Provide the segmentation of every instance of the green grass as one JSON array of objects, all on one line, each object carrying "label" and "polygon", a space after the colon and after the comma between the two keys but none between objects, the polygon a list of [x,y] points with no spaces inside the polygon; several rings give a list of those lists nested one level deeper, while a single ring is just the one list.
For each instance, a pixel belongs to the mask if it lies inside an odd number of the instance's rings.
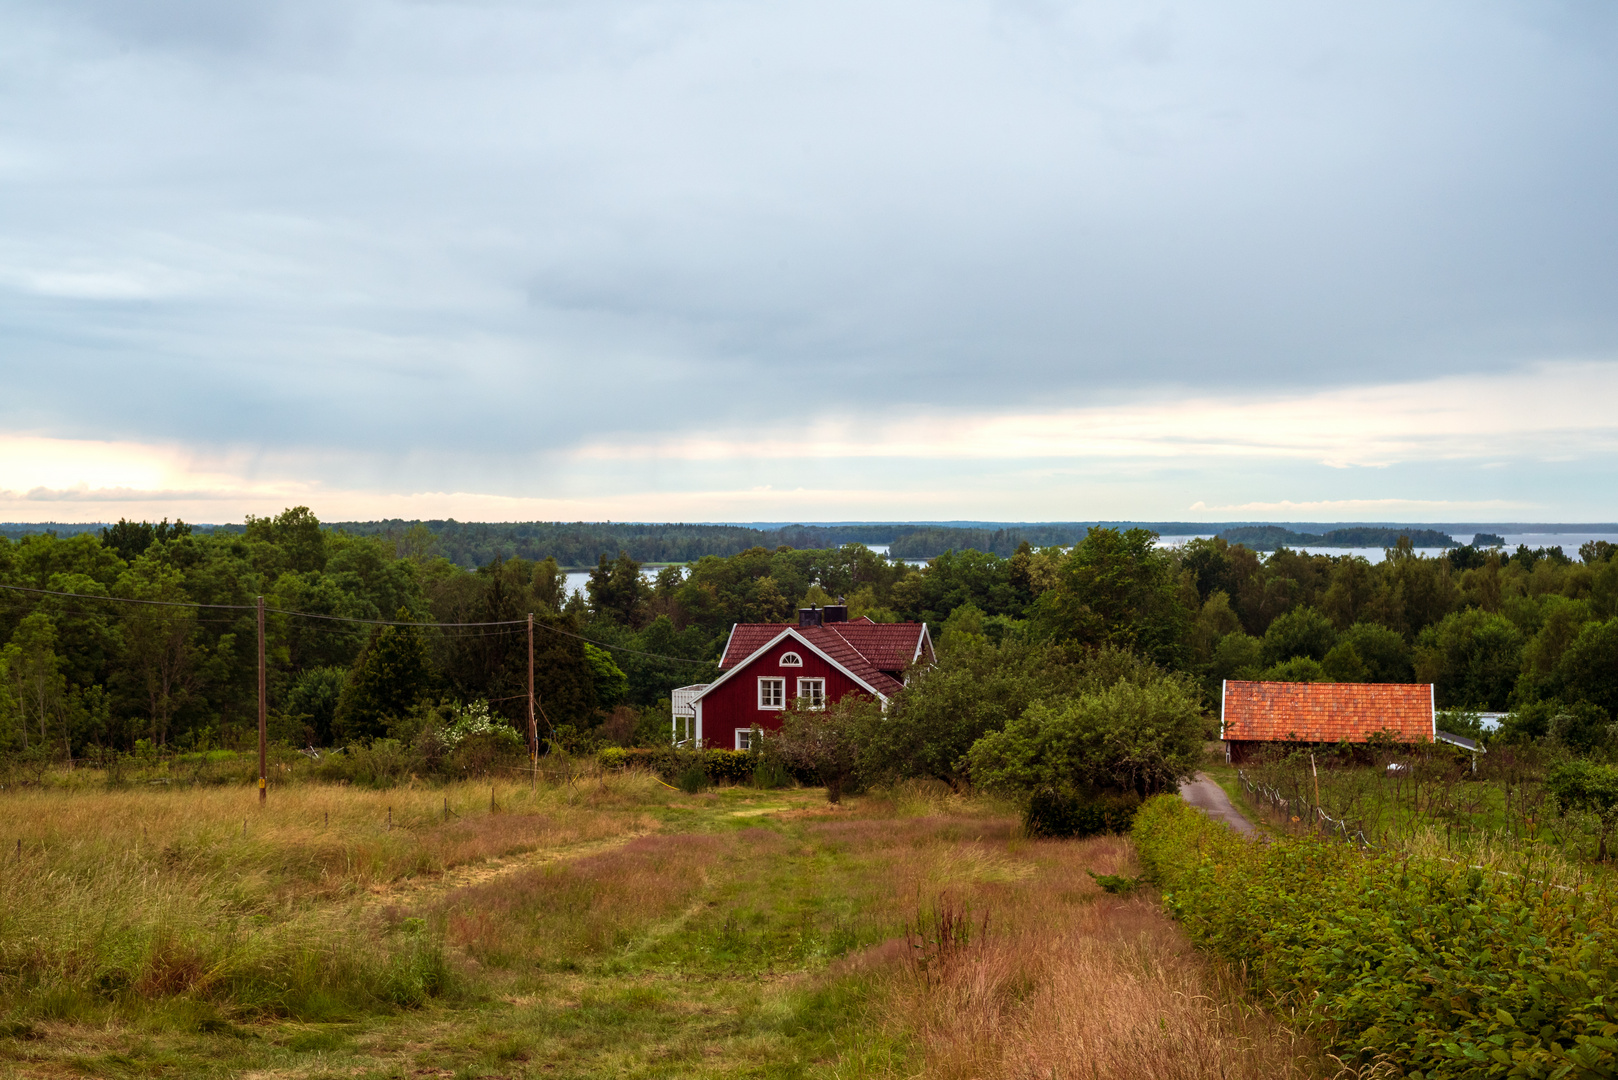
[{"label": "green grass", "polygon": [[[601,811],[635,819],[641,840],[612,837],[580,858],[543,863],[457,888],[421,888],[399,902],[380,938],[449,933],[442,953],[454,987],[421,994],[379,991],[364,1005],[334,986],[323,1009],[317,980],[294,1011],[261,1008],[248,994],[146,996],[65,985],[11,988],[9,1020],[0,1020],[0,1070],[10,1075],[225,1076],[247,1071],[296,1076],[797,1076],[820,1075],[831,1061],[859,1071],[859,1061],[906,1063],[914,1049],[855,1024],[872,989],[868,977],[827,975],[834,961],[896,932],[903,915],[865,848],[818,834],[852,814],[825,811],[822,792],[730,788],[691,796],[644,785],[626,805]],[[169,821],[168,850],[197,844],[210,854],[189,861],[199,877],[179,883],[224,890],[224,910],[250,904],[220,878],[233,859],[247,859],[255,879],[285,890],[307,875],[297,861],[320,835],[307,829],[278,846],[281,861],[248,839],[215,836],[212,846],[182,823]],[[387,850],[393,836],[374,826],[345,856],[361,855],[373,890],[422,882],[410,854]],[[337,908],[364,908],[338,896],[312,890],[282,904],[280,915],[333,916]],[[446,930],[456,912],[484,913],[506,903],[491,932],[502,947]],[[415,976],[408,953],[394,950],[380,960],[403,986]],[[393,802],[400,822],[416,812],[399,793],[372,799]],[[507,821],[517,822],[518,788],[502,798]],[[357,912],[345,925],[352,932],[372,932]],[[412,818],[421,833],[446,826]]]},{"label": "green grass", "polygon": [[[1112,836],[1076,842],[1021,839],[1010,807],[921,788],[849,797],[832,809],[819,790],[728,787],[687,794],[630,771],[542,783],[369,790],[304,783],[274,789],[262,813],[250,788],[218,786],[107,789],[90,779],[5,795],[3,825],[28,853],[0,869],[0,1076],[519,1077],[1013,1077],[1042,1054],[1064,1075],[1101,1048],[1115,1062],[1212,1044],[1207,1063],[1179,1076],[1303,1077],[1306,1045],[1252,1008],[1230,1000],[1230,980],[1204,968],[1148,895],[1109,897],[1092,878],[1134,874],[1128,843]],[[913,971],[905,933],[927,912],[947,909],[993,918],[983,947],[954,967]],[[1237,1022],[1240,1039],[1208,1041]]]}]

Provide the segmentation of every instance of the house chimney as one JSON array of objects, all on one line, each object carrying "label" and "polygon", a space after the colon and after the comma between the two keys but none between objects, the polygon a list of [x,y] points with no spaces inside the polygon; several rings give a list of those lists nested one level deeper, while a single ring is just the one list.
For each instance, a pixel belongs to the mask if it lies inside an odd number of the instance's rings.
[{"label": "house chimney", "polygon": [[798,609],[800,628],[813,627],[818,627],[822,625],[822,611],[814,606]]},{"label": "house chimney", "polygon": [[822,610],[823,624],[844,623],[848,622],[848,608],[843,602],[835,605],[826,605]]}]

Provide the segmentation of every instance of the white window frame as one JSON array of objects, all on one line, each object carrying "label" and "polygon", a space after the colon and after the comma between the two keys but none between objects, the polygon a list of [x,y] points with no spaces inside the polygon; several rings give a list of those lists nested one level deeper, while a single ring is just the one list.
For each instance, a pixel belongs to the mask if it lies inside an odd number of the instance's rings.
[{"label": "white window frame", "polygon": [[803,660],[800,654],[789,651],[781,656],[779,663],[780,666],[786,666],[803,667]]},{"label": "white window frame", "polygon": [[[751,728],[745,729],[736,729],[734,734],[735,744],[735,749],[739,751],[748,751],[752,749],[751,740],[752,731],[759,729]],[[760,730],[760,738],[762,742],[762,730]]]},{"label": "white window frame", "polygon": [[[826,706],[826,680],[822,677],[800,677],[797,681],[797,697],[801,699],[809,699],[808,708],[816,711],[823,710]],[[806,692],[812,687],[818,691],[817,695]]]},{"label": "white window frame", "polygon": [[[785,708],[785,688],[786,680],[782,677],[758,677],[758,708],[761,710],[778,711]],[[766,691],[767,686],[774,693],[767,697]]]}]

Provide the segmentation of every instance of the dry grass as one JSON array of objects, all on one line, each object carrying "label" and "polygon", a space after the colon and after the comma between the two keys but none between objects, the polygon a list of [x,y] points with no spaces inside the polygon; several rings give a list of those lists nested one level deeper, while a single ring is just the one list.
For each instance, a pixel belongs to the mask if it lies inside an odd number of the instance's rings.
[{"label": "dry grass", "polygon": [[882,987],[872,1014],[892,1034],[909,1035],[919,1047],[928,1078],[1136,1077],[1157,1080],[1245,1077],[1279,1080],[1331,1073],[1311,1043],[1246,1001],[1228,972],[1197,954],[1148,892],[1125,897],[1104,894],[1087,874],[1134,875],[1129,843],[1117,837],[1076,842],[1017,840],[1011,820],[955,817],[856,819],[815,826],[809,832],[857,861],[884,886],[888,904],[910,902],[909,938],[892,938],[838,965],[839,973],[876,975]]},{"label": "dry grass", "polygon": [[552,788],[498,787],[485,783],[379,792],[342,787],[299,786],[272,791],[268,806],[259,810],[255,791],[241,788],[24,790],[6,794],[0,836],[0,1011],[46,1016],[183,994],[246,1008],[322,1014],[381,993],[389,1000],[414,1001],[442,986],[441,958],[428,924],[387,920],[375,898],[410,880],[432,879],[451,867],[623,837],[655,827],[642,811],[660,787],[646,777],[624,776]]},{"label": "dry grass", "polygon": [[488,883],[456,889],[441,901],[436,912],[447,920],[447,940],[484,964],[506,968],[520,962],[569,965],[626,946],[644,927],[678,913],[704,887],[718,858],[735,848],[734,834],[724,837],[709,835],[645,836],[607,852],[519,871]]},{"label": "dry grass", "polygon": [[[22,837],[25,855],[0,867],[0,1021],[33,1024],[39,1038],[0,1043],[0,1061],[72,1060],[76,1042],[96,1042],[94,1073],[131,1072],[118,1061],[162,1062],[149,1031],[192,1057],[171,1072],[211,1073],[222,1060],[273,1075],[414,1074],[958,1077],[1301,1077],[1335,1072],[1283,1024],[1246,1004],[1232,978],[1197,955],[1149,894],[1109,896],[1087,874],[1134,874],[1126,840],[1026,841],[1005,808],[920,784],[827,808],[813,792],[674,793],[646,777],[620,776],[497,788],[492,812],[488,784],[381,792],[307,785],[271,792],[270,810],[259,815],[252,790],[16,792],[0,800],[0,857]],[[160,999],[174,1016],[209,1006],[263,1034],[250,1042],[219,1030],[211,1013],[144,1029],[133,1000]],[[474,993],[395,1018],[389,1003],[420,1002],[446,952]]]}]

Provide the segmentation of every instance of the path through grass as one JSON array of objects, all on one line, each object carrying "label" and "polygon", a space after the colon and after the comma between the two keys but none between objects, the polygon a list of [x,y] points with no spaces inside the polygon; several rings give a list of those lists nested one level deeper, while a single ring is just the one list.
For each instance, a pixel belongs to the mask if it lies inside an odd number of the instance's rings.
[{"label": "path through grass", "polygon": [[[1149,895],[1107,896],[1087,874],[1135,874],[1124,840],[1024,842],[1001,807],[944,796],[866,796],[829,809],[821,792],[732,789],[685,796],[639,776],[611,776],[527,792],[474,787],[427,791],[364,792],[315,787],[287,789],[241,834],[242,791],[22,793],[6,803],[27,853],[0,880],[15,900],[36,905],[36,917],[0,916],[0,1072],[16,1076],[535,1077],[1057,1076],[1084,1062],[1103,1065],[1100,1076],[1287,1076],[1319,1071],[1306,1043],[1244,1004],[1228,982],[1195,955]],[[238,993],[182,971],[153,982],[152,967],[181,941],[196,965],[227,963],[254,933],[264,939]],[[292,978],[267,957],[301,944],[315,954],[352,952],[351,967],[279,996],[253,982]],[[377,991],[376,981],[412,979],[412,947],[443,958],[441,981],[419,995]],[[40,881],[73,882],[79,900],[63,910]],[[117,964],[148,990],[93,982]],[[98,903],[114,913],[94,935],[82,926]],[[939,918],[954,913],[968,930],[939,934]],[[126,893],[134,880],[148,881],[144,898]]]}]

